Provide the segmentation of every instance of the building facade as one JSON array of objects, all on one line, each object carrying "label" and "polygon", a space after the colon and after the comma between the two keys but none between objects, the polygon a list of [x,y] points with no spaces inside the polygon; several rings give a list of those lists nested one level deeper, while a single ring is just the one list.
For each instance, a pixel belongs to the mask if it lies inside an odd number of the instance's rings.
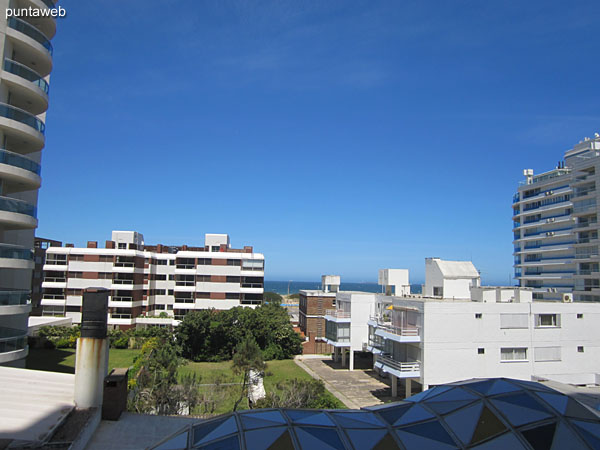
[{"label": "building facade", "polygon": [[[41,154],[45,144],[45,115],[48,107],[49,77],[52,67],[52,45],[50,41],[56,33],[56,20],[52,17],[9,17],[6,13],[0,21],[0,48],[2,52],[2,70],[0,74],[0,310],[0,364],[22,366],[28,352],[27,341],[27,319],[31,308],[30,301],[31,278],[34,265],[33,253],[34,231],[37,226],[37,204],[38,190],[41,184],[40,171]],[[13,8],[49,9],[54,7],[53,0],[0,0],[4,11]]]},{"label": "building facade", "polygon": [[47,248],[42,287],[42,299],[43,315],[68,316],[76,323],[81,323],[82,291],[88,288],[104,288],[110,290],[108,325],[124,329],[149,325],[177,325],[189,310],[214,308],[227,309],[237,306],[253,307],[262,304],[264,288],[264,255],[254,252],[252,247],[247,246],[241,249],[231,248],[228,234],[206,234],[204,247],[145,245],[142,233],[131,231],[113,231],[111,241],[106,241],[105,248],[98,248],[97,242],[90,241],[86,248],[75,248],[69,244],[64,247],[51,246]]},{"label": "building facade", "polygon": [[305,339],[303,343],[303,354],[326,354],[332,352],[332,347],[326,342],[326,324],[325,315],[327,311],[335,309],[336,305],[336,293],[338,292],[340,284],[340,277],[336,275],[324,275],[322,278],[322,290],[300,290],[299,295],[299,327],[301,332],[304,333]]},{"label": "building facade", "polygon": [[525,179],[521,182],[513,200],[513,219],[515,276],[521,287],[532,287],[534,299],[561,300],[572,295],[575,301],[600,301],[600,281],[597,220],[600,201],[596,187],[598,182],[598,172],[600,161],[600,137],[597,133],[594,139],[587,138],[566,152],[563,160],[553,170],[536,175],[529,168],[524,171]]}]

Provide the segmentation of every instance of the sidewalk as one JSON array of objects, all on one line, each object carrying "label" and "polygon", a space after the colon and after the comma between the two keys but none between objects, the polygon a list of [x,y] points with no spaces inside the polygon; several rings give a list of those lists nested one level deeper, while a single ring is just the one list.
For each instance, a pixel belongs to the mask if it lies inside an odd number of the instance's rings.
[{"label": "sidewalk", "polygon": [[349,408],[356,409],[363,407],[381,404],[392,399],[390,387],[376,376],[372,370],[357,370],[351,371],[341,368],[341,363],[334,363],[329,356],[305,355],[299,355],[294,358],[296,363],[314,378],[322,380],[329,391]]}]

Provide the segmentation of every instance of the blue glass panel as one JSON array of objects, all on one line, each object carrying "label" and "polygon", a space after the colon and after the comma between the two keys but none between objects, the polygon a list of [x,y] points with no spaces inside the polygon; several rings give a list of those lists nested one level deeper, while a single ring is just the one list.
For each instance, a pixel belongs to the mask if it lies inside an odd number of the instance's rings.
[{"label": "blue glass panel", "polygon": [[433,414],[426,410],[420,405],[416,404],[397,421],[394,425],[403,425],[411,423],[417,422],[435,417]]},{"label": "blue glass panel", "polygon": [[219,441],[210,443],[196,448],[206,450],[240,450],[240,445],[238,436],[237,434],[230,437]]},{"label": "blue glass panel", "polygon": [[580,435],[582,435],[587,442],[594,448],[600,448],[600,423],[594,423],[577,420],[572,420],[571,422],[576,428]]},{"label": "blue glass panel", "polygon": [[335,429],[325,428],[301,427],[295,427],[295,432],[300,444],[303,449],[322,449],[326,450],[331,449],[345,450],[345,447]]},{"label": "blue glass panel", "polygon": [[154,450],[174,450],[187,449],[188,445],[188,432],[186,431],[155,447],[154,446]]},{"label": "blue glass panel", "polygon": [[244,429],[254,429],[287,424],[286,420],[278,410],[264,411],[257,412],[256,410],[248,413],[241,413],[239,416],[243,425]]},{"label": "blue glass panel", "polygon": [[551,448],[554,437],[554,433],[556,428],[556,423],[551,423],[524,430],[520,430],[521,433],[525,438],[534,450],[545,450]]},{"label": "blue glass panel", "polygon": [[552,445],[552,450],[560,450],[564,449],[575,450],[579,450],[588,449],[588,446],[568,427],[563,423],[559,423],[554,435],[554,439]]},{"label": "blue glass panel", "polygon": [[552,414],[511,403],[504,402],[496,399],[491,399],[492,404],[500,411],[513,426],[519,426],[554,417]]},{"label": "blue glass panel", "polygon": [[565,395],[561,394],[554,394],[542,392],[535,393],[541,398],[548,403],[557,411],[562,415],[565,414],[569,398]]},{"label": "blue glass panel", "polygon": [[571,398],[569,398],[565,414],[565,416],[573,418],[582,419],[587,419],[596,421],[598,420],[598,416],[577,401]]},{"label": "blue glass panel", "polygon": [[249,450],[261,450],[269,448],[284,432],[287,432],[288,427],[274,427],[266,429],[260,429],[251,431],[247,431],[244,433],[244,437],[246,444],[246,448]]},{"label": "blue glass panel", "polygon": [[427,403],[428,407],[432,409],[439,414],[445,414],[460,408],[474,402],[471,400],[464,400],[462,401],[453,401],[433,402]]},{"label": "blue glass panel", "polygon": [[527,381],[521,380],[512,380],[514,383],[519,385],[525,388],[526,389],[530,389],[536,391],[555,393],[556,391],[538,382]]},{"label": "blue glass panel", "polygon": [[238,431],[237,425],[234,415],[227,418],[197,425],[193,427],[193,432],[192,445],[197,445],[209,442],[209,441],[214,440]]},{"label": "blue glass panel", "polygon": [[506,393],[514,392],[522,390],[522,388],[506,380],[502,379],[499,379],[494,381],[493,385],[486,394],[487,396]]},{"label": "blue glass panel", "polygon": [[401,405],[396,407],[392,407],[384,409],[381,409],[377,411],[384,420],[390,424],[394,425],[397,420],[413,406],[411,403],[407,405]]},{"label": "blue glass panel", "polygon": [[480,398],[460,387],[455,387],[447,391],[434,396],[428,396],[424,401],[428,404],[431,402],[435,402],[463,400],[467,400],[472,401]]},{"label": "blue glass panel", "polygon": [[396,431],[397,436],[405,447],[409,450],[425,450],[423,449],[432,450],[445,450],[458,448],[454,445],[449,445],[441,442],[417,435],[400,431]]},{"label": "blue glass panel", "polygon": [[285,410],[286,415],[290,418],[293,423],[298,424],[311,425],[332,426],[336,426],[334,424],[326,413],[319,411],[293,410]]},{"label": "blue glass panel", "polygon": [[346,432],[349,438],[353,445],[357,449],[371,449],[377,445],[384,437],[388,432],[387,430],[377,430],[355,429],[347,429]]},{"label": "blue glass panel", "polygon": [[472,438],[476,426],[480,417],[483,406],[482,401],[466,408],[443,417],[445,422],[465,445],[469,444]]},{"label": "blue glass panel", "polygon": [[431,396],[438,395],[452,388],[450,386],[437,386],[422,392],[410,397],[406,398],[405,401],[416,402],[420,401]]},{"label": "blue glass panel", "polygon": [[500,396],[495,398],[495,400],[513,404],[519,406],[544,412],[551,412],[542,404],[536,399],[532,396],[528,394],[523,392],[523,393],[512,394]]},{"label": "blue glass panel", "polygon": [[454,446],[456,445],[453,439],[438,421],[431,421],[414,425],[411,425],[397,429],[398,433],[402,432],[404,434],[409,433],[417,435],[449,445]]},{"label": "blue glass panel", "polygon": [[493,384],[495,380],[491,379],[490,380],[486,380],[473,382],[471,383],[465,384],[465,386],[478,392],[485,395],[489,389]]},{"label": "blue glass panel", "polygon": [[374,413],[358,411],[356,412],[331,412],[331,414],[334,418],[342,427],[363,428],[385,427],[386,426]]},{"label": "blue glass panel", "polygon": [[528,449],[512,432],[508,432],[497,437],[493,439],[481,444],[470,448],[480,450],[505,450],[509,449],[511,450]]}]

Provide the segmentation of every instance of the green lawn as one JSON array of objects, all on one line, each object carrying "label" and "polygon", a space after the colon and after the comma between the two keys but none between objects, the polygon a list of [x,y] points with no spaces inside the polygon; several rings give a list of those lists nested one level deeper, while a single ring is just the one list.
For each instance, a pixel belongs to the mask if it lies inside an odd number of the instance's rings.
[{"label": "green lawn", "polygon": [[[26,364],[27,369],[51,371],[55,372],[74,373],[75,349],[30,349]],[[211,384],[240,383],[239,377],[235,377],[231,369],[231,361],[225,362],[189,362],[179,368],[179,375],[196,374],[201,384]],[[220,414],[232,411],[235,400],[239,394],[240,385],[231,386],[200,386],[200,392],[206,402],[195,412],[201,414]],[[267,362],[264,381],[265,388],[267,392],[274,390],[279,382],[292,378],[311,379],[311,376],[291,360],[276,360]],[[111,349],[109,355],[109,371],[116,367],[130,367],[139,350],[123,349]],[[337,402],[340,409],[346,407],[329,393],[332,399]],[[214,404],[214,409],[209,405]]]},{"label": "green lawn", "polygon": [[[75,359],[75,349],[32,349],[30,348],[26,363],[28,369],[68,373],[74,373]],[[125,349],[110,349],[109,356],[109,371],[116,367],[130,367],[135,357],[139,352],[139,350]]]}]

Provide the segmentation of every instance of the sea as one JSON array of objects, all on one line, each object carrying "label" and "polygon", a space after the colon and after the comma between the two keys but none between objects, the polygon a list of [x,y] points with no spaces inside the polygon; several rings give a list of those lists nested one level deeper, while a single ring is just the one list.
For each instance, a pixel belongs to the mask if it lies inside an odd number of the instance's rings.
[{"label": "sea", "polygon": [[[269,281],[265,280],[264,285],[264,292],[274,292],[282,295],[298,293],[301,290],[316,290],[321,289],[321,281]],[[381,286],[376,283],[362,282],[364,283],[350,283],[342,282],[340,288],[341,291],[357,291],[379,293],[382,291]],[[413,284],[411,287],[411,293],[416,294],[421,293],[421,284]]]}]

